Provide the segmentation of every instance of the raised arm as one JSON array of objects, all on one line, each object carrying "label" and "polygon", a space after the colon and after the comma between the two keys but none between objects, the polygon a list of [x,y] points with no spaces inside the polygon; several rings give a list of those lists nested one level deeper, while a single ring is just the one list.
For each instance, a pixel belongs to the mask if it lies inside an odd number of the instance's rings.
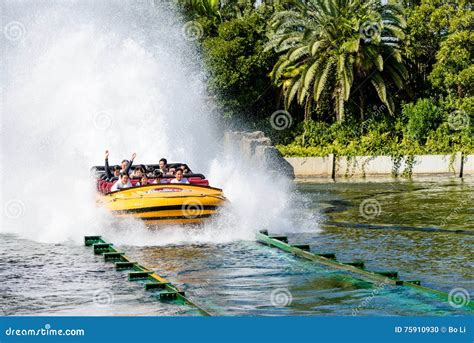
[{"label": "raised arm", "polygon": [[130,173],[131,167],[133,163],[135,156],[136,158],[136,153],[133,153],[130,161],[125,171],[126,174],[128,175]]},{"label": "raised arm", "polygon": [[110,171],[108,160],[109,152],[107,149],[105,152],[105,171],[107,179],[111,179],[113,176],[111,172]]}]

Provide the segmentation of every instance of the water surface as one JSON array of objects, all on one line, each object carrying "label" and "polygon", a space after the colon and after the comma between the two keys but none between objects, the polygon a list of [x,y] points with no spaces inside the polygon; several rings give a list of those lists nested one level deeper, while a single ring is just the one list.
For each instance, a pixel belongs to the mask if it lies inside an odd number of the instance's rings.
[{"label": "water surface", "polygon": [[[472,251],[474,236],[473,179],[431,179],[418,181],[389,182],[381,180],[374,182],[341,182],[333,183],[308,181],[297,183],[296,191],[307,200],[308,207],[304,211],[315,213],[320,223],[321,232],[288,233],[290,242],[309,243],[313,251],[334,252],[341,261],[364,260],[368,270],[397,270],[402,279],[420,280],[423,285],[448,292],[455,288],[463,288],[472,295],[474,289]],[[326,268],[252,241],[239,241],[225,244],[146,246],[120,246],[128,255],[161,274],[183,289],[191,299],[216,315],[456,315],[473,313],[463,308],[458,309],[435,297],[409,288],[369,283],[355,276]],[[145,291],[142,284],[127,281],[126,272],[116,272],[112,263],[104,263],[103,257],[94,255],[91,248],[71,243],[65,244],[40,243],[3,233],[0,237],[0,310],[7,315],[198,315],[197,311],[187,306],[158,301],[154,293]],[[377,210],[366,210],[360,205],[364,202]]]}]

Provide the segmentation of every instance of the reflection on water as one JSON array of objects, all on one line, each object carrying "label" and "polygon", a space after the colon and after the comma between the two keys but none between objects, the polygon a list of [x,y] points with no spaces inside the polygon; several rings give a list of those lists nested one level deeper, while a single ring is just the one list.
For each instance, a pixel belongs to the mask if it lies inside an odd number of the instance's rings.
[{"label": "reflection on water", "polygon": [[[363,183],[299,183],[296,190],[309,198],[309,212],[318,213],[321,221],[322,232],[289,234],[290,243],[310,243],[313,251],[334,252],[341,261],[364,260],[368,270],[397,270],[402,279],[419,280],[425,285],[448,292],[455,287],[461,287],[473,294],[473,280],[472,249],[474,237],[473,208],[473,181],[454,180],[392,183],[385,182]],[[397,287],[360,281],[357,276],[330,270],[252,241],[242,241],[226,244],[184,245],[153,247],[121,246],[129,255],[143,264],[154,269],[180,287],[197,303],[215,314],[226,315],[434,315],[467,314],[467,309],[456,309],[436,298],[405,287]],[[0,243],[0,313],[14,315],[197,315],[196,311],[188,307],[159,302],[154,294],[144,290],[141,284],[127,281],[126,272],[118,272],[100,256],[94,256],[90,248],[69,244],[44,244],[17,238],[11,235],[1,235]],[[373,211],[364,212],[361,202],[375,198]],[[443,228],[443,232],[415,231],[413,227]],[[446,230],[464,230],[460,234]],[[368,228],[357,224],[372,224]]]}]

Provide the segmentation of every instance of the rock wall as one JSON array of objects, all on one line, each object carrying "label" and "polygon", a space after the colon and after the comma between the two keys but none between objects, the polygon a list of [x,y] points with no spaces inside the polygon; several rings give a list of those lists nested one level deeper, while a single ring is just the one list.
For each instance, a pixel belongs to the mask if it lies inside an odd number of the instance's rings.
[{"label": "rock wall", "polygon": [[224,136],[224,146],[227,151],[240,154],[240,156],[249,161],[250,163],[291,178],[295,177],[293,166],[288,162],[272,144],[270,138],[266,137],[263,132],[259,131],[251,132],[227,131]]}]

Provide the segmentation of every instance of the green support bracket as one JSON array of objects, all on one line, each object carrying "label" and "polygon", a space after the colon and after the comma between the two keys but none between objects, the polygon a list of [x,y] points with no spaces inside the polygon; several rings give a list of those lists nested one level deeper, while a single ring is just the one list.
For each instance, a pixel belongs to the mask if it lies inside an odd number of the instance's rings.
[{"label": "green support bracket", "polygon": [[162,289],[166,289],[168,285],[169,286],[171,285],[168,283],[161,283],[157,282],[155,283],[145,283],[144,286],[145,290]]},{"label": "green support bracket", "polygon": [[160,299],[161,300],[167,301],[168,300],[175,300],[180,296],[184,297],[185,295],[185,293],[181,291],[175,292],[177,291],[165,291],[159,293]]},{"label": "green support bracket", "polygon": [[85,246],[92,246],[94,244],[98,243],[102,243],[104,242],[101,236],[85,236],[84,238],[85,242]]},{"label": "green support bracket", "polygon": [[164,292],[160,292],[159,295],[160,300],[176,300],[177,298],[177,294],[176,292],[172,292],[166,291]]},{"label": "green support bracket", "polygon": [[123,252],[105,252],[104,254],[103,252],[104,260],[107,261],[121,261],[124,254]]},{"label": "green support bracket", "polygon": [[98,255],[102,255],[105,252],[110,252],[112,249],[112,244],[108,243],[97,243],[92,245],[93,249],[94,247],[94,254]]},{"label": "green support bracket", "polygon": [[145,272],[141,271],[137,272],[130,272],[128,273],[128,277],[129,281],[133,281],[138,280],[148,279],[149,275],[153,273],[150,271]]},{"label": "green support bracket", "polygon": [[133,270],[136,272],[151,272],[150,270],[143,266],[137,263],[135,263]]}]

